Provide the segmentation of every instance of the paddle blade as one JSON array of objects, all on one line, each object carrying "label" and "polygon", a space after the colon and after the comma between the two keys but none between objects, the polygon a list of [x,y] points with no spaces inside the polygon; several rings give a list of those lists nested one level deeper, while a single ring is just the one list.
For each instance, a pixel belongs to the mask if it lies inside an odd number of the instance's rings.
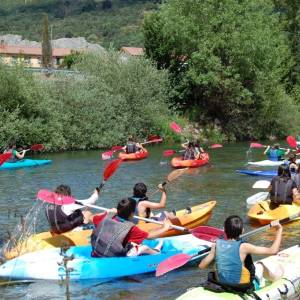
[{"label": "paddle blade", "polygon": [[173,123],[170,123],[170,128],[176,133],[181,133],[182,132],[182,128],[175,122],[171,122]]},{"label": "paddle blade", "polygon": [[223,237],[225,236],[225,232],[221,229],[215,227],[207,226],[199,226],[189,231],[194,235],[194,236],[200,239],[207,240],[205,241],[215,242],[216,240],[217,239],[223,236]]},{"label": "paddle blade", "polygon": [[5,153],[0,155],[0,166],[5,162],[8,160],[12,157],[12,153],[10,152]]},{"label": "paddle blade", "polygon": [[45,202],[54,204],[59,205],[71,204],[75,203],[75,198],[74,198],[70,196],[66,196],[55,193],[51,191],[45,190],[47,189],[41,189],[37,194],[36,198],[40,200]]},{"label": "paddle blade", "polygon": [[224,146],[220,144],[214,144],[209,147],[212,149],[222,148]]},{"label": "paddle blade", "polygon": [[158,135],[149,135],[148,137],[148,141],[158,140],[162,140],[160,136]]},{"label": "paddle blade", "polygon": [[184,174],[189,168],[184,168],[182,169],[178,169],[173,171],[168,174],[167,179],[168,182],[171,182],[178,178],[180,176]]},{"label": "paddle blade", "polygon": [[159,264],[156,270],[156,277],[162,276],[163,275],[186,264],[188,262],[189,262],[192,257],[190,255],[182,253],[183,254],[178,254],[170,257]]},{"label": "paddle blade", "polygon": [[265,189],[269,187],[270,185],[270,181],[266,180],[260,180],[256,181],[253,185],[252,188],[259,189]]},{"label": "paddle blade", "polygon": [[251,143],[250,146],[250,148],[260,148],[265,147],[265,146],[259,143]]},{"label": "paddle blade", "polygon": [[114,146],[110,149],[115,152],[116,151],[122,150],[124,148],[121,146]]},{"label": "paddle blade", "polygon": [[297,148],[297,142],[295,138],[296,137],[290,136],[289,135],[286,139],[288,144],[292,147],[295,148]]},{"label": "paddle blade", "polygon": [[163,156],[166,157],[174,155],[176,152],[176,150],[166,150],[163,152]]},{"label": "paddle blade", "polygon": [[32,145],[30,148],[30,150],[35,151],[40,151],[44,149],[44,145],[42,144],[34,144],[36,145]]},{"label": "paddle blade", "polygon": [[106,160],[111,159],[112,155],[113,155],[113,151],[111,149],[110,151],[104,152],[101,154],[102,160]]},{"label": "paddle blade", "polygon": [[118,168],[122,161],[123,160],[117,159],[119,160],[115,160],[109,163],[105,168],[103,174],[103,180],[106,181],[113,175]]}]

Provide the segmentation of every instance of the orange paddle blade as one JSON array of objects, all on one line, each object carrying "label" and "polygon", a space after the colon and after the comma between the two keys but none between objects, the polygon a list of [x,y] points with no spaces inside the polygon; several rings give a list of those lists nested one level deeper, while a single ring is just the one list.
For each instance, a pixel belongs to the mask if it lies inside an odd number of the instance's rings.
[{"label": "orange paddle blade", "polygon": [[103,180],[106,181],[113,175],[118,168],[122,161],[123,160],[117,159],[119,160],[114,160],[109,163],[105,168],[103,174]]}]

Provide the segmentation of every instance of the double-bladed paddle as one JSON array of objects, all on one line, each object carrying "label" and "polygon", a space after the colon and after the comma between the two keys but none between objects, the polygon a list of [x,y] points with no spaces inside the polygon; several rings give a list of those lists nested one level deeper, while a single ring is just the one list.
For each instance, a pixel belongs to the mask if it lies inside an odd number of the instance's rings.
[{"label": "double-bladed paddle", "polygon": [[296,137],[290,136],[289,135],[286,139],[288,144],[293,148],[297,148],[297,142],[295,138]]},{"label": "double-bladed paddle", "polygon": [[32,145],[29,149],[24,150],[24,152],[31,151],[40,151],[44,149],[44,145],[42,144],[36,144]]},{"label": "double-bladed paddle", "polygon": [[[194,255],[190,255],[183,253],[175,255],[171,257],[170,257],[159,264],[156,270],[156,277],[161,276],[188,263],[190,260],[194,260],[200,258],[200,257],[205,255],[209,252],[211,248],[210,247],[208,248],[200,251],[196,254]],[[272,223],[269,224],[264,226],[253,230],[247,233],[241,235],[240,238],[247,238],[258,233],[260,233],[272,227]],[[292,215],[286,218],[279,220],[279,224],[284,224],[289,222],[299,217],[300,217],[300,212],[297,213]]]}]

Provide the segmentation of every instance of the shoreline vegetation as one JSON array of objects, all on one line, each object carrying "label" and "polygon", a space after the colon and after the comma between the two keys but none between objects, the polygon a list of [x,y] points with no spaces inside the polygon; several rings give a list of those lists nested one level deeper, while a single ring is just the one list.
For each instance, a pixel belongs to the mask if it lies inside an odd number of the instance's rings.
[{"label": "shoreline vegetation", "polygon": [[[107,148],[117,144],[123,144],[130,134],[143,141],[150,134],[159,134],[169,141],[179,141],[180,137],[174,135],[168,126],[171,121],[176,121],[185,129],[181,138],[191,138],[210,143],[216,142],[282,138],[288,135],[298,135],[300,131],[300,51],[297,45],[300,34],[300,22],[297,14],[300,10],[300,4],[286,2],[253,0],[242,1],[228,0],[224,2],[217,0],[197,2],[190,0],[149,1],[138,4],[135,0],[125,2],[113,1],[105,9],[96,1],[75,0],[63,11],[65,15],[55,16],[53,8],[62,9],[66,2],[57,0],[38,1],[32,0],[25,5],[23,1],[3,1],[0,7],[0,33],[5,33],[3,19],[18,18],[11,33],[23,34],[20,24],[31,20],[24,16],[39,16],[43,13],[49,13],[49,23],[53,22],[54,38],[61,37],[55,27],[59,22],[66,22],[72,18],[93,15],[93,22],[98,22],[97,15],[100,11],[109,18],[119,9],[125,9],[131,17],[137,5],[146,9],[134,28],[134,36],[128,37],[129,45],[140,46],[136,39],[142,38],[146,54],[144,58],[123,58],[112,47],[102,54],[86,54],[72,60],[71,69],[79,72],[73,75],[54,74],[46,78],[26,72],[21,66],[8,68],[0,63],[0,117],[2,124],[0,131],[0,146],[15,142],[21,145],[43,143],[48,151],[81,150]],[[118,34],[111,32],[106,37],[112,41],[118,38]],[[42,34],[29,32],[27,38]],[[82,28],[86,28],[86,23],[82,23]],[[120,43],[124,45],[124,40],[120,38]],[[133,21],[128,19],[128,26]],[[94,42],[104,41],[100,38]]]}]

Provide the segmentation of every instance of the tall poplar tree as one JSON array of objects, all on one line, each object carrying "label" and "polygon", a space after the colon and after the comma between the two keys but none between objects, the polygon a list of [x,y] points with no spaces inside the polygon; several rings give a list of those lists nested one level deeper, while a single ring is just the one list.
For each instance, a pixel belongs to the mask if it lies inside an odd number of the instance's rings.
[{"label": "tall poplar tree", "polygon": [[52,51],[51,42],[49,38],[49,27],[48,16],[46,13],[44,16],[43,32],[42,47],[42,66],[48,68],[48,67],[52,67]]}]

